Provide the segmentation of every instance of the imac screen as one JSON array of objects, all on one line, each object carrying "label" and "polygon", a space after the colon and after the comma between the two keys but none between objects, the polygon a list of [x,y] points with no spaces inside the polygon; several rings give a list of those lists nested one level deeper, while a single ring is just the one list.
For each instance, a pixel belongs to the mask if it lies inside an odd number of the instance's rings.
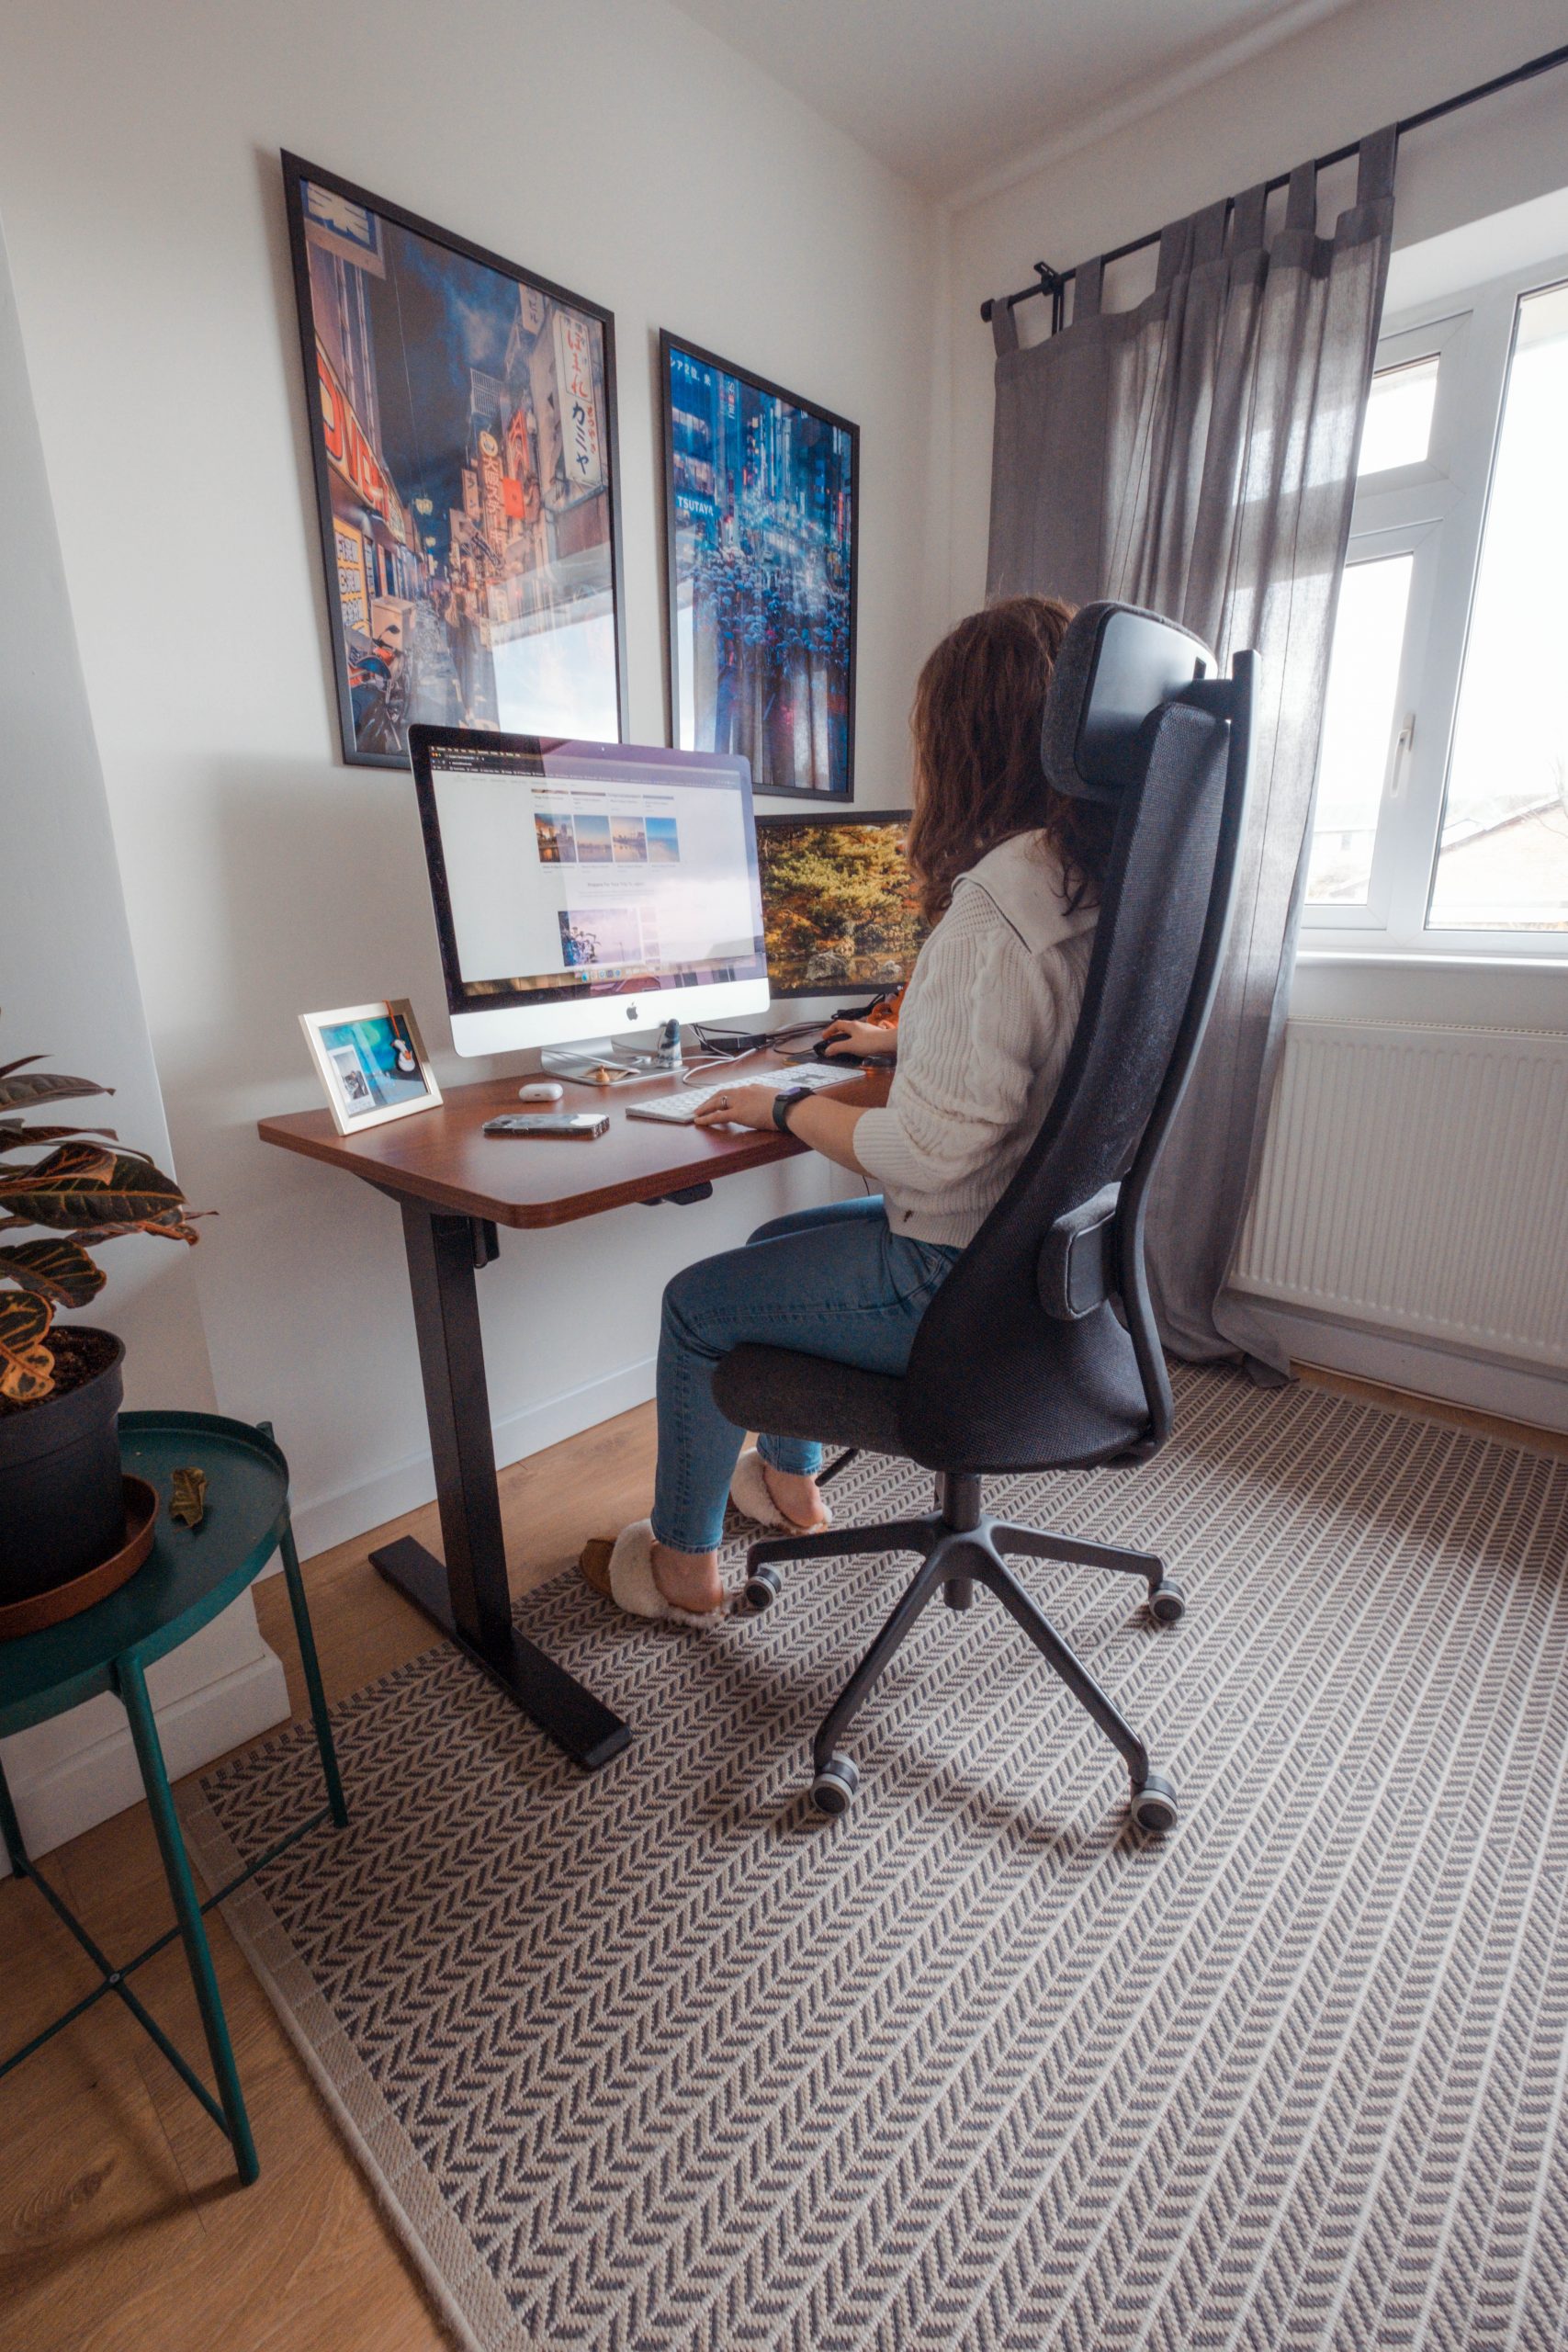
[{"label": "imac screen", "polygon": [[765,969],[748,769],[743,760],[648,748],[417,729],[414,764],[451,1011],[472,1011],[761,977]]}]

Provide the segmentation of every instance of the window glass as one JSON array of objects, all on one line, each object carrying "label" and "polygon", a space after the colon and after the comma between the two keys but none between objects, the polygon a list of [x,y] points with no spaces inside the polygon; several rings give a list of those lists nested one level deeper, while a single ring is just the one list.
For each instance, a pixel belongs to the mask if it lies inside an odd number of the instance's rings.
[{"label": "window glass", "polygon": [[1459,697],[1428,926],[1541,931],[1568,929],[1568,284],[1522,297],[1518,308]]},{"label": "window glass", "polygon": [[1359,478],[1423,461],[1428,453],[1439,362],[1436,355],[1379,371],[1371,382],[1358,462]]},{"label": "window glass", "polygon": [[1367,900],[1375,840],[1390,754],[1414,558],[1407,552],[1349,564],[1343,575],[1332,648],[1321,743],[1307,888],[1308,901],[1359,905]]}]

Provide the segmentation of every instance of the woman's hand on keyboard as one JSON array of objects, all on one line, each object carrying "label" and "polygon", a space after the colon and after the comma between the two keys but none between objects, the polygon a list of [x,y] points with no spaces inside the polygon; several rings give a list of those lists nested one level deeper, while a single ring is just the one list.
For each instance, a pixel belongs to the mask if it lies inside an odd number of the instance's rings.
[{"label": "woman's hand on keyboard", "polygon": [[694,1124],[700,1126],[735,1125],[765,1131],[773,1126],[773,1109],[777,1089],[755,1083],[741,1083],[714,1094],[694,1113]]}]

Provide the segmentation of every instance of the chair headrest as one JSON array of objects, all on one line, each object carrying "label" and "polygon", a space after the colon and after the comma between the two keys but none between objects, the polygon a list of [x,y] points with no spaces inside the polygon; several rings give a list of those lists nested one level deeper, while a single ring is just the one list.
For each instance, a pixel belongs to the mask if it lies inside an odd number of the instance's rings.
[{"label": "chair headrest", "polygon": [[1066,795],[1112,802],[1140,774],[1139,737],[1146,718],[1199,678],[1217,674],[1214,656],[1196,635],[1158,615],[1117,602],[1093,602],[1079,607],[1066,629],[1048,688],[1042,734],[1042,763],[1050,785]]}]

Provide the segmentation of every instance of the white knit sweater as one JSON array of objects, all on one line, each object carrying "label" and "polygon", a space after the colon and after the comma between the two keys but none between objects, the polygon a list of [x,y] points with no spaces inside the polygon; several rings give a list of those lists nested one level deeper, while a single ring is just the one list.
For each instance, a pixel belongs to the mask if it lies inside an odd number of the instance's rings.
[{"label": "white knit sweater", "polygon": [[929,1242],[965,1247],[1003,1193],[1039,1127],[1059,1080],[1080,1008],[1098,914],[1093,906],[1067,912],[1059,862],[1038,832],[1013,837],[989,853],[955,885],[953,899],[919,955],[899,1017],[897,1066],[886,1107],[863,1113],[854,1130],[854,1153],[863,1170],[881,1183],[893,1233]]}]

